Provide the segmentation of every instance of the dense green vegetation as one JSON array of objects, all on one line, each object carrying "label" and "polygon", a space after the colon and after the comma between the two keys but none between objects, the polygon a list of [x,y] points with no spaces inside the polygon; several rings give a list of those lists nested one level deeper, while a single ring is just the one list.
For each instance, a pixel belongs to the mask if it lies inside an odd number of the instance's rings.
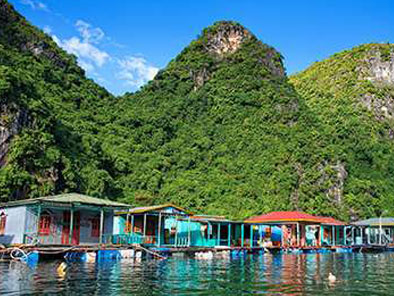
[{"label": "dense green vegetation", "polygon": [[351,213],[360,216],[380,215],[383,211],[385,215],[394,214],[394,141],[393,137],[394,125],[394,104],[393,80],[379,75],[379,69],[389,69],[394,62],[394,44],[366,44],[335,55],[326,60],[316,63],[304,71],[291,77],[291,81],[300,95],[304,98],[311,112],[316,115],[320,123],[319,138],[324,149],[319,153],[327,158],[343,163],[347,171],[347,175],[344,186],[342,203],[346,205]]},{"label": "dense green vegetation", "polygon": [[208,28],[151,81],[138,92],[116,98],[87,78],[74,58],[58,48],[51,38],[29,24],[4,0],[0,0],[0,127],[13,135],[0,148],[7,152],[0,169],[0,199],[5,200],[74,191],[143,205],[172,202],[197,212],[226,215],[237,219],[267,211],[296,209],[347,219],[379,214],[383,208],[394,214],[393,198],[394,186],[392,108],[393,88],[383,81],[368,81],[369,57],[380,53],[382,62],[391,63],[392,45],[367,45],[333,56],[288,79],[284,73],[281,55],[274,49],[262,43],[238,23],[219,22]]},{"label": "dense green vegetation", "polygon": [[6,159],[6,164],[0,171],[0,196],[3,201],[26,196],[33,197],[66,190],[87,192],[100,195],[111,195],[111,191],[107,184],[111,178],[104,165],[105,157],[103,157],[100,142],[96,135],[100,126],[110,118],[105,118],[97,111],[113,102],[114,98],[104,89],[85,77],[82,69],[78,67],[74,57],[59,49],[49,36],[28,24],[25,19],[16,13],[8,3],[0,0],[0,75],[1,125],[2,129],[9,129],[14,125],[18,126],[16,135],[13,136]]}]

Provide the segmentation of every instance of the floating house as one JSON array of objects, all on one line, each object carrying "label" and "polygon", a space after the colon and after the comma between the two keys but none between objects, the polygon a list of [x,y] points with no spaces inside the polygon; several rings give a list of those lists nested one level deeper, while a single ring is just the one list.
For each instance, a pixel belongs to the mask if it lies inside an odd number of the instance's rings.
[{"label": "floating house", "polygon": [[365,220],[358,221],[353,224],[352,234],[354,241],[354,245],[386,245],[394,243],[394,217],[381,217],[379,218],[372,218]]},{"label": "floating house", "polygon": [[187,219],[193,214],[186,210],[177,206],[170,204],[143,207],[138,207],[115,212],[113,235],[106,236],[106,242],[117,244],[142,244],[154,246],[179,246],[186,247],[190,245],[190,232],[180,231],[178,223],[180,219]]},{"label": "floating house", "polygon": [[[289,247],[316,247],[333,246],[346,245],[350,244],[348,239],[347,224],[330,217],[314,216],[306,213],[294,211],[279,211],[249,218],[244,223],[258,226],[260,230],[260,241],[267,243],[271,241],[274,246]],[[278,243],[278,234],[280,238]]]},{"label": "floating house", "polygon": [[21,200],[0,204],[0,243],[4,245],[30,244],[47,245],[89,245],[103,243],[103,237],[108,233],[112,234],[114,211],[124,208],[128,208],[128,205],[123,204],[104,199],[100,199],[80,194],[71,193],[31,199]]},{"label": "floating house", "polygon": [[105,242],[116,244],[143,244],[149,246],[175,248],[198,247],[202,248],[206,247],[210,248],[225,247],[241,247],[246,246],[248,242],[245,243],[243,229],[243,222],[237,222],[231,221],[222,216],[202,215],[196,215],[180,207],[170,204],[134,208],[124,211],[117,211],[115,217],[114,228],[113,235],[108,235]]}]

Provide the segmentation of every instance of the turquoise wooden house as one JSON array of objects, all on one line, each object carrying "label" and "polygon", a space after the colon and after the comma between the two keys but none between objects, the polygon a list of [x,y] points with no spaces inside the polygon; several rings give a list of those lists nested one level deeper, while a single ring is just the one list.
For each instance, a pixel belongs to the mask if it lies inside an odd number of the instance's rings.
[{"label": "turquoise wooden house", "polygon": [[178,248],[193,247],[207,247],[211,248],[222,247],[237,247],[246,246],[243,236],[243,222],[237,222],[231,221],[222,216],[194,215],[190,212],[177,206],[169,204],[154,206],[133,208],[126,211],[120,211],[116,212],[114,222],[114,234],[107,237],[106,242],[111,242],[117,244],[144,244],[149,246]]},{"label": "turquoise wooden house", "polygon": [[186,210],[171,204],[132,208],[127,210],[118,211],[115,213],[113,235],[108,235],[105,241],[117,244],[143,244],[153,246],[171,246],[186,247],[190,245],[190,232],[180,232],[178,221],[181,219],[188,219],[192,214]]},{"label": "turquoise wooden house", "polygon": [[0,204],[0,243],[4,245],[26,244],[43,245],[89,245],[102,243],[103,239],[106,234],[112,234],[114,211],[124,208],[128,208],[128,205],[123,204],[104,199],[100,199],[80,194],[71,193],[52,196],[14,201]]}]

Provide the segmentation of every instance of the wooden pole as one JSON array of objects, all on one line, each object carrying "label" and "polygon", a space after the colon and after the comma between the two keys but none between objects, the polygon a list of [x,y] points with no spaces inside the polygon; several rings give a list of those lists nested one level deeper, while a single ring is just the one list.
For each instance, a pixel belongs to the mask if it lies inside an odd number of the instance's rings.
[{"label": "wooden pole", "polygon": [[221,225],[219,222],[218,227],[218,242],[217,243],[220,247],[220,243],[221,237],[220,239],[221,233],[220,234],[221,230]]},{"label": "wooden pole", "polygon": [[74,210],[73,205],[70,210],[70,221],[69,225],[70,229],[69,234],[69,244],[72,244],[73,230]]},{"label": "wooden pole", "polygon": [[324,227],[322,224],[320,227],[320,244],[321,248],[323,246],[324,238]]},{"label": "wooden pole", "polygon": [[253,226],[251,223],[250,228],[250,248],[254,247],[253,246]]},{"label": "wooden pole", "polygon": [[178,220],[176,216],[175,224],[176,222],[175,227],[175,240],[174,244],[176,248],[177,246],[178,231]]},{"label": "wooden pole", "polygon": [[37,240],[39,237],[40,224],[41,212],[41,204],[38,205],[37,216],[36,232]]},{"label": "wooden pole", "polygon": [[188,220],[188,247],[192,246],[191,245],[191,226],[190,228],[191,224],[190,226],[191,220],[189,215]]},{"label": "wooden pole", "polygon": [[332,243],[331,241],[333,247],[335,244],[335,229],[333,225],[332,228]]},{"label": "wooden pole", "polygon": [[143,225],[144,229],[143,230],[143,237],[145,241],[146,231],[146,221],[147,223],[146,218],[146,214],[144,214],[144,220]]},{"label": "wooden pole", "polygon": [[161,221],[162,217],[161,212],[159,212],[158,227],[158,240],[157,244],[159,248],[160,247],[161,231]]},{"label": "wooden pole", "polygon": [[231,223],[229,223],[228,226],[228,247],[231,247]]},{"label": "wooden pole", "polygon": [[360,230],[361,240],[361,244],[363,244],[363,234],[364,230],[361,226]]},{"label": "wooden pole", "polygon": [[104,223],[104,212],[103,208],[101,208],[100,215],[100,231],[99,242],[101,245],[103,241],[102,239],[103,235]]},{"label": "wooden pole", "polygon": [[241,247],[244,247],[244,224],[242,224],[241,227]]},{"label": "wooden pole", "polygon": [[131,232],[133,235],[134,231],[134,214],[132,214],[131,217]]},{"label": "wooden pole", "polygon": [[296,227],[297,225],[296,229],[297,227],[297,245],[300,246],[300,225],[297,221]]}]

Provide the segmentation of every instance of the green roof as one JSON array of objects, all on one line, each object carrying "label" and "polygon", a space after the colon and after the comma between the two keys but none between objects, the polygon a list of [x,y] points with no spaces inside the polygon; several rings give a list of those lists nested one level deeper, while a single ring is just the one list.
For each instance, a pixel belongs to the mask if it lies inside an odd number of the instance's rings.
[{"label": "green roof", "polygon": [[129,214],[140,214],[150,212],[154,212],[159,211],[163,209],[171,207],[177,209],[177,210],[185,213],[190,215],[192,213],[182,208],[172,204],[164,204],[160,205],[148,206],[142,207],[138,207],[132,208],[125,212],[119,213],[120,214],[124,214],[122,213]]},{"label": "green roof", "polygon": [[27,205],[42,203],[50,203],[69,204],[67,205],[76,204],[80,204],[97,206],[116,207],[121,208],[130,207],[130,205],[125,204],[111,201],[107,199],[96,198],[76,193],[65,193],[67,194],[62,194],[50,196],[28,199],[12,201],[5,203],[0,204],[1,207],[9,207]]}]

